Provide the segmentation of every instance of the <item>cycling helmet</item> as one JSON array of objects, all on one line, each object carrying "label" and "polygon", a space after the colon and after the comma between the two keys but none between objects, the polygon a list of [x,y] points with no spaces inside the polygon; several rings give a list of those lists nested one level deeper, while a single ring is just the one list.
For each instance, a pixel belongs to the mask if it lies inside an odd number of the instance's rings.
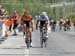
[{"label": "cycling helmet", "polygon": [[46,12],[42,12],[41,14],[47,16],[47,13]]},{"label": "cycling helmet", "polygon": [[28,12],[30,11],[26,10],[25,9],[24,14],[28,14],[27,15],[30,13]]}]

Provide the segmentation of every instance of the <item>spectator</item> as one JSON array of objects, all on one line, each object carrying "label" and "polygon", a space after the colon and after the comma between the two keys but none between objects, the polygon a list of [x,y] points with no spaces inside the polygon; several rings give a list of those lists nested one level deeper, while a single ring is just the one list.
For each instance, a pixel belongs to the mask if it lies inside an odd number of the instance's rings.
[{"label": "spectator", "polygon": [[8,28],[6,24],[7,19],[7,15],[5,14],[3,18],[4,19],[0,19],[0,22],[2,22],[2,35],[3,37],[7,37],[8,35],[8,31],[7,33]]},{"label": "spectator", "polygon": [[19,23],[19,15],[16,10],[15,10],[12,17],[13,23],[13,29],[14,33],[13,36],[17,35],[16,29]]},{"label": "spectator", "polygon": [[7,28],[5,24],[5,23],[7,16],[7,12],[2,6],[1,4],[0,6],[0,26],[3,26],[1,27],[2,31],[2,37],[4,37],[8,36],[6,29]]},{"label": "spectator", "polygon": [[11,32],[12,22],[11,18],[7,17],[6,25],[8,26],[10,32]]}]

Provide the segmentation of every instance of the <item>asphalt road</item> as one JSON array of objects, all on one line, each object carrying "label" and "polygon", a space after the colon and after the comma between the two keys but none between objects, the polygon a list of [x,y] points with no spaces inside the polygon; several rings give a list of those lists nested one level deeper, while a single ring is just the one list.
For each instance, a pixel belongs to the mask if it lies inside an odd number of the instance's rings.
[{"label": "asphalt road", "polygon": [[23,37],[21,32],[17,34],[19,35],[17,36],[11,36],[11,33],[8,38],[1,43],[3,44],[0,44],[0,56],[75,56],[75,30],[67,31],[66,32],[62,31],[58,31],[58,30],[57,28],[56,32],[52,32],[47,35],[49,35],[48,40],[48,44],[47,48],[43,47],[45,48],[41,48],[40,45],[40,35],[39,31],[35,30],[34,31],[32,35],[33,35],[33,42],[32,40],[33,47],[32,47],[29,49],[26,48],[26,45]]}]

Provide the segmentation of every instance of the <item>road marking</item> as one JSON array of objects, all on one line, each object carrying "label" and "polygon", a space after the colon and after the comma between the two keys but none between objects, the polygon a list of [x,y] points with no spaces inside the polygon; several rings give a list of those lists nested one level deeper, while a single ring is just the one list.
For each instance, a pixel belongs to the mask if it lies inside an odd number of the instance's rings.
[{"label": "road marking", "polygon": [[25,49],[25,56],[29,56],[29,49]]}]

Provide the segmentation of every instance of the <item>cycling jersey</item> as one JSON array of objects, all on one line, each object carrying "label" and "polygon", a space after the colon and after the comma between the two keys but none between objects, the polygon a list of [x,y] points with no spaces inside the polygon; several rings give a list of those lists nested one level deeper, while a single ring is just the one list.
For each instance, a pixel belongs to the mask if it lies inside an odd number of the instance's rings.
[{"label": "cycling jersey", "polygon": [[32,17],[31,16],[27,16],[27,17],[24,15],[23,14],[22,20],[22,24],[26,24],[26,27],[29,27],[27,28],[32,27],[31,23]]},{"label": "cycling jersey", "polygon": [[32,17],[30,15],[28,16],[23,15],[22,17],[22,21],[31,21],[32,19]]},{"label": "cycling jersey", "polygon": [[43,27],[44,25],[48,20],[49,19],[47,15],[43,15],[41,14],[38,19],[40,22],[40,26]]}]

